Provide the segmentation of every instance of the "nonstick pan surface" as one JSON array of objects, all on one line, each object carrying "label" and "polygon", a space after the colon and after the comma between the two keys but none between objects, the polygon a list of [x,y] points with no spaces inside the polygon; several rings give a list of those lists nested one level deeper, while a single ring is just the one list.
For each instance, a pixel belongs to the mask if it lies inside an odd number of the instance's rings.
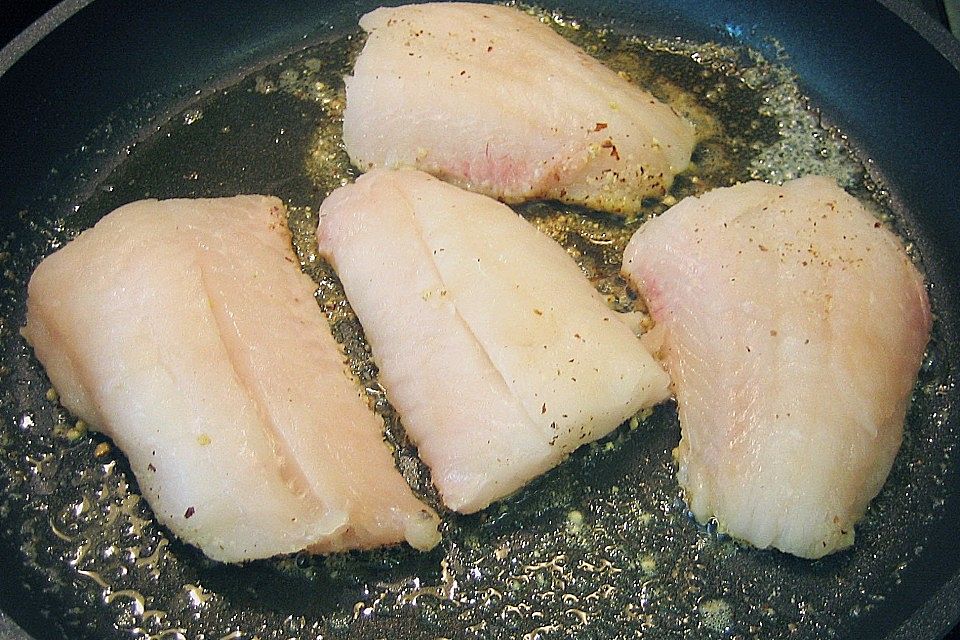
[{"label": "nonstick pan surface", "polygon": [[[323,194],[351,172],[323,142],[335,127],[337,78],[349,69],[357,18],[375,3],[278,2],[135,3],[101,0],[62,4],[46,18],[55,28],[44,37],[16,40],[0,57],[0,203],[2,294],[0,405],[0,577],[0,638],[382,638],[648,637],[653,638],[939,638],[960,615],[960,470],[955,386],[960,222],[960,76],[956,46],[940,42],[937,50],[886,6],[864,1],[814,7],[804,2],[557,3],[546,6],[586,25],[578,36],[616,64],[629,64],[621,34],[639,34],[656,41],[650,66],[631,70],[694,85],[697,72],[729,94],[715,110],[722,125],[739,123],[737,110],[760,113],[770,78],[792,78],[811,101],[826,157],[841,174],[855,151],[848,188],[892,214],[891,222],[913,247],[927,274],[937,325],[900,454],[890,480],[861,525],[855,549],[815,563],[743,548],[687,518],[673,475],[670,452],[679,437],[674,410],[667,406],[582,452],[510,501],[468,518],[447,514],[442,547],[425,555],[401,550],[258,562],[240,567],[212,564],[156,526],[121,455],[103,438],[82,432],[59,407],[41,370],[20,338],[26,278],[40,259],[114,206],[139,197],[214,196],[249,191],[275,193],[291,204],[293,229],[309,228]],[[617,227],[585,211],[533,204],[522,211],[600,273],[616,260],[589,242],[603,232],[616,239]],[[413,457],[379,392],[368,356],[329,273],[312,259],[301,233],[298,249],[308,271],[321,282],[336,333],[387,420],[403,461]],[[747,171],[751,150],[731,151],[719,143],[701,151],[703,167],[718,155],[730,171]],[[758,119],[754,140],[776,142],[785,110]],[[591,40],[589,25],[611,27],[610,39]],[[614,281],[603,282],[615,299],[622,294]]]}]

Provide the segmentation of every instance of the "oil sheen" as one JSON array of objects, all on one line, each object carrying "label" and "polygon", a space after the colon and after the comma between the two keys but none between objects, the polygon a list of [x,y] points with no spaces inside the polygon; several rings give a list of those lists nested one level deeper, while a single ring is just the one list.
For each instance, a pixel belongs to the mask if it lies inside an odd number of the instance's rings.
[{"label": "oil sheen", "polygon": [[[343,80],[363,42],[359,30],[259,69],[234,85],[193,104],[136,146],[71,215],[53,220],[29,211],[18,252],[0,251],[2,280],[3,422],[0,426],[0,518],[2,539],[15,541],[28,570],[23,585],[68,637],[177,639],[400,638],[832,638],[870,627],[873,608],[890,597],[925,543],[915,532],[938,519],[957,436],[945,425],[944,401],[952,381],[936,329],[909,415],[904,442],[887,484],[859,525],[854,549],[814,562],[743,547],[692,520],[683,503],[670,453],[680,438],[674,405],[636,416],[604,440],[589,445],[516,495],[470,517],[443,511],[442,545],[426,555],[403,548],[325,556],[299,556],[228,566],[211,562],[160,527],[139,495],[122,453],[64,412],[33,356],[18,335],[29,273],[38,260],[112,209],[133,199],[267,193],[286,200],[300,265],[318,284],[316,296],[372,405],[384,418],[399,468],[417,492],[439,509],[436,494],[381,386],[362,331],[331,268],[316,256],[317,206],[332,189],[355,178],[340,138]],[[629,36],[591,27],[575,18],[530,9],[558,31],[695,122],[701,137],[690,169],[679,176],[665,199],[648,201],[630,218],[607,216],[549,201],[522,205],[516,210],[564,246],[615,310],[644,311],[618,274],[622,250],[639,224],[687,195],[749,179],[777,181],[812,173],[828,173],[873,208],[879,218],[909,239],[909,229],[890,211],[886,194],[840,131],[823,125],[786,66],[745,47]]]}]

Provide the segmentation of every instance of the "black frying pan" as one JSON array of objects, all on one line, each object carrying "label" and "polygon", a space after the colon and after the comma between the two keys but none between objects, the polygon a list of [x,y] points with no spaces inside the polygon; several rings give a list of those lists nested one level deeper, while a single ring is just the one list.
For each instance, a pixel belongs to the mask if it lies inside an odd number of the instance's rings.
[{"label": "black frying pan", "polygon": [[[744,551],[679,516],[667,451],[676,441],[676,424],[667,408],[613,451],[581,454],[505,508],[472,519],[453,519],[443,548],[419,558],[398,552],[225,567],[212,565],[156,528],[143,505],[130,500],[89,516],[120,525],[118,545],[67,553],[77,528],[64,514],[96,509],[69,501],[97,484],[129,496],[122,456],[102,451],[103,439],[83,435],[66,447],[63,435],[49,435],[64,417],[45,398],[45,380],[15,331],[23,319],[24,281],[39,258],[73,229],[88,225],[102,210],[79,203],[108,201],[118,176],[128,177],[153,195],[198,195],[185,186],[180,194],[161,179],[136,178],[137,159],[153,154],[156,174],[181,170],[174,152],[165,149],[166,127],[156,142],[156,128],[257,68],[300,48],[355,29],[356,18],[375,2],[119,2],[64,2],[0,55],[0,214],[3,278],[1,341],[3,352],[0,441],[0,487],[8,497],[0,505],[0,639],[131,637],[130,628],[159,637],[165,621],[199,619],[206,627],[184,627],[187,638],[318,637],[519,637],[539,629],[542,637],[681,637],[789,637],[792,624],[803,637],[824,637],[834,627],[845,638],[940,638],[960,617],[960,463],[955,455],[941,457],[942,466],[926,466],[939,450],[957,447],[955,368],[960,300],[960,116],[960,47],[905,3],[709,2],[550,3],[554,7],[621,31],[748,45],[773,58],[782,55],[826,120],[840,128],[885,188],[905,234],[920,251],[939,318],[932,360],[923,374],[943,387],[915,410],[905,447],[888,490],[875,501],[873,522],[890,525],[888,533],[865,525],[857,550],[815,564],[768,552]],[[658,540],[675,535],[683,549],[654,567],[631,567],[634,522],[617,538],[607,530],[610,568],[596,563],[600,534],[558,557],[531,561],[539,540],[569,532],[572,511],[587,513],[608,493],[619,475],[649,484],[663,504],[646,539],[654,550]],[[470,532],[483,534],[478,548],[497,540],[511,541],[527,565],[512,568],[491,602],[456,600],[469,590]],[[139,601],[92,570],[94,552],[108,565],[145,573],[144,592],[170,574],[195,588]],[[248,188],[284,193],[301,187],[284,182],[280,155],[276,167],[254,162]],[[849,612],[832,612],[825,627],[809,623],[831,607],[829,597],[810,593],[811,585],[830,585]],[[398,601],[371,618],[353,604],[386,594]],[[572,597],[564,611],[535,607],[560,587]],[[226,161],[223,175],[202,189],[209,196],[233,190]],[[588,574],[615,591],[592,590],[576,581]],[[721,557],[728,576],[698,570]],[[634,607],[603,611],[628,591]],[[636,466],[646,464],[653,478],[628,476]],[[590,625],[578,626],[575,610],[594,616]],[[110,565],[110,553],[134,555]],[[866,593],[848,600],[843,586]],[[305,136],[318,115],[306,113]]]}]

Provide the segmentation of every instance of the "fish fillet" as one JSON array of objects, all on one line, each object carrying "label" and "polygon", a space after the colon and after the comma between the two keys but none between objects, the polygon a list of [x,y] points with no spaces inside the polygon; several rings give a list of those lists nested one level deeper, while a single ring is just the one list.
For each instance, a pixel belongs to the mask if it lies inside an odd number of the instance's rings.
[{"label": "fish fillet", "polygon": [[349,157],[359,169],[415,167],[460,186],[510,203],[533,199],[555,199],[612,212],[636,212],[644,197],[665,195],[675,174],[687,167],[695,143],[693,127],[648,93],[630,83],[530,15],[513,8],[475,3],[429,3],[377,9],[362,17],[359,24],[369,35],[351,76],[347,77],[343,137]]},{"label": "fish fillet", "polygon": [[931,319],[924,281],[896,237],[829,177],[806,177],[779,186],[753,182],[686,199],[638,230],[625,252],[624,272],[647,302],[663,338],[662,353],[672,377],[679,406],[682,439],[677,450],[678,477],[694,515],[702,522],[715,517],[723,530],[758,547],[772,547],[806,558],[817,558],[853,544],[854,526],[884,483],[901,442],[905,413],[929,336]]},{"label": "fish fillet", "polygon": [[23,331],[68,410],[112,438],[128,458],[141,490],[161,523],[215,560],[234,562],[307,550],[325,552],[393,544],[404,540],[421,549],[438,543],[437,516],[410,492],[382,439],[383,423],[367,406],[343,365],[343,358],[314,299],[315,284],[301,272],[292,251],[282,202],[261,195],[220,199],[141,201],[119,208],[38,266],[29,283],[27,323]]},{"label": "fish fillet", "polygon": [[334,265],[374,352],[382,383],[448,507],[469,514],[509,494],[552,467],[579,446],[607,434],[632,414],[668,397],[669,379],[625,324],[606,305],[566,252],[503,204],[484,196],[467,192],[415,170],[374,170],[335,192],[322,204],[318,237],[320,252]]}]

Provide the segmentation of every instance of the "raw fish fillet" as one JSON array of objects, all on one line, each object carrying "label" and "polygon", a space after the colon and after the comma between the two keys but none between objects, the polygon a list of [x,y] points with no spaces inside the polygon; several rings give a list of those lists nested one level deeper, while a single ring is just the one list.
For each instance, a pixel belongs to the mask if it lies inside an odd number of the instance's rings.
[{"label": "raw fish fillet", "polygon": [[701,523],[715,517],[721,529],[760,548],[773,547],[804,558],[817,558],[853,544],[854,526],[884,483],[901,442],[905,413],[929,336],[931,318],[923,279],[896,237],[829,177],[806,177],[778,186],[753,182],[686,199],[640,228],[627,247],[623,270],[645,299],[663,340],[661,353],[673,378],[683,436],[675,454],[679,463],[678,477],[694,515]]},{"label": "raw fish fillet", "polygon": [[234,562],[308,550],[322,552],[374,547],[404,541],[424,550],[438,543],[437,516],[411,493],[382,438],[383,423],[368,407],[343,365],[343,357],[314,298],[315,284],[301,272],[292,250],[281,201],[259,195],[221,199],[142,201],[121,207],[40,264],[29,283],[27,324],[23,331],[68,410],[111,438],[127,456],[141,490],[161,523],[215,560]]},{"label": "raw fish fillet", "polygon": [[467,513],[482,509],[559,463],[578,446],[606,435],[631,415],[668,397],[669,378],[623,322],[607,306],[567,253],[506,206],[485,196],[467,192],[415,170],[375,170],[331,194],[322,205],[318,236],[320,252],[334,265],[371,346],[384,388],[432,475],[433,482],[450,508]]},{"label": "raw fish fillet", "polygon": [[555,199],[613,212],[638,211],[643,197],[664,195],[676,173],[687,167],[695,143],[693,127],[652,96],[616,74],[532,16],[510,7],[467,3],[430,3],[378,9],[361,17],[360,26],[370,34],[346,84],[343,138],[352,162],[363,171],[379,167],[416,167],[457,185],[510,203],[533,199]]}]

